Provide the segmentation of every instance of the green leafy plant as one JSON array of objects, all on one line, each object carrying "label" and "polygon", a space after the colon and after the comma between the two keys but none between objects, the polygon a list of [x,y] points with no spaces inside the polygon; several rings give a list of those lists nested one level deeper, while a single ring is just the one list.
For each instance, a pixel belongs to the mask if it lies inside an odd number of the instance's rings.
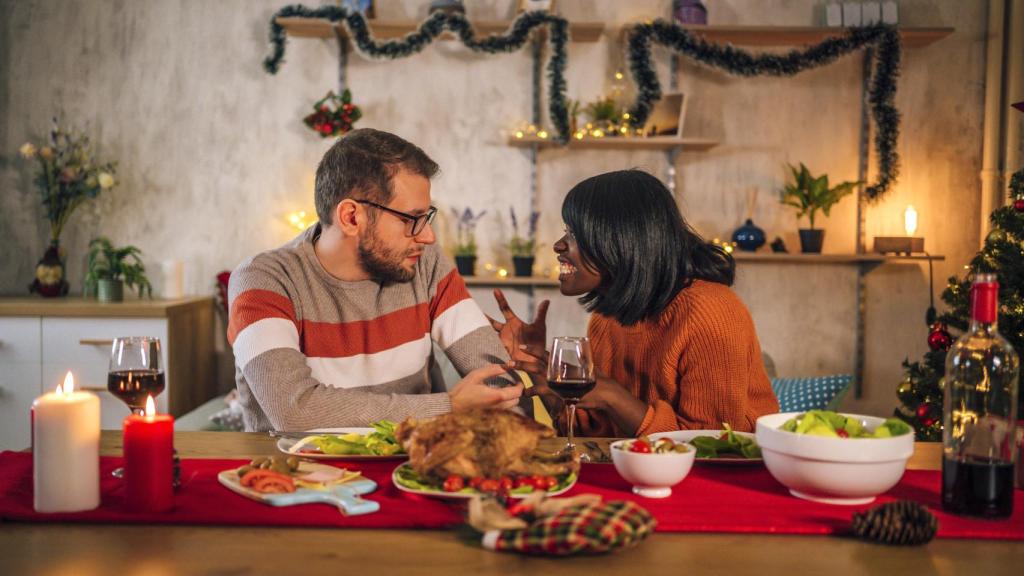
[{"label": "green leafy plant", "polygon": [[55,117],[48,141],[39,147],[29,141],[18,148],[23,158],[38,161],[38,166],[33,181],[40,193],[41,199],[50,227],[50,241],[58,240],[68,219],[82,203],[99,195],[102,190],[113,188],[116,184],[114,177],[116,165],[110,162],[100,162],[95,158],[88,138],[79,132],[62,128]]},{"label": "green leafy plant", "polygon": [[591,121],[595,123],[614,122],[618,121],[622,115],[622,110],[612,98],[606,97],[597,100],[586,105],[583,112],[590,117]]},{"label": "green leafy plant", "polygon": [[786,184],[782,191],[780,203],[796,208],[798,211],[797,218],[807,215],[810,223],[810,229],[814,229],[815,214],[820,210],[827,218],[833,206],[845,196],[852,192],[855,187],[864,182],[858,181],[849,181],[840,183],[833,187],[829,187],[829,179],[827,175],[816,177],[812,175],[804,164],[800,163],[800,170],[791,165],[786,164],[792,173],[794,181]]},{"label": "green leafy plant", "polygon": [[85,280],[87,288],[94,287],[102,279],[123,281],[128,288],[135,289],[140,297],[145,294],[152,297],[152,287],[145,273],[145,267],[141,259],[141,250],[131,245],[117,248],[105,237],[96,237],[90,241],[87,266],[87,272]]}]

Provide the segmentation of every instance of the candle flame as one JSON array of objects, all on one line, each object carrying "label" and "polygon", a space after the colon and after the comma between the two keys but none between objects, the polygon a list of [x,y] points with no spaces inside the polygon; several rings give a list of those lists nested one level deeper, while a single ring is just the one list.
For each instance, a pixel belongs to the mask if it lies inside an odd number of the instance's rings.
[{"label": "candle flame", "polygon": [[152,395],[148,395],[147,397],[145,413],[146,417],[151,417],[156,414],[155,403]]},{"label": "candle flame", "polygon": [[71,394],[74,390],[74,380],[71,372],[68,371],[64,380],[63,387],[60,385],[58,385],[57,394],[65,394],[63,395]]}]

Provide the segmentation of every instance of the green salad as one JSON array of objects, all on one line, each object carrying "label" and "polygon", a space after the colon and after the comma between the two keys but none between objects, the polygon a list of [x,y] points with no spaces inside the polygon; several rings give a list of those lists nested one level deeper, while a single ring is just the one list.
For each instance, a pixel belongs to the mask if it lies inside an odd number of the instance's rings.
[{"label": "green salad", "polygon": [[859,420],[830,411],[820,410],[812,410],[788,420],[779,427],[779,429],[795,433],[828,437],[851,438],[859,439],[866,438],[888,438],[909,433],[913,430],[908,424],[897,418],[889,418],[872,430],[865,428]]},{"label": "green salad", "polygon": [[303,448],[311,446],[317,448],[321,453],[331,455],[365,455],[388,456],[405,453],[395,437],[396,423],[388,420],[382,420],[372,424],[374,431],[368,434],[351,433],[343,434],[324,434],[308,436],[299,441],[288,450],[293,453],[303,453]]},{"label": "green salad", "polygon": [[753,438],[736,434],[728,423],[723,423],[724,432],[719,437],[707,436],[694,437],[690,442],[697,450],[696,458],[717,458],[728,457],[752,459],[758,459],[762,457],[760,449]]}]

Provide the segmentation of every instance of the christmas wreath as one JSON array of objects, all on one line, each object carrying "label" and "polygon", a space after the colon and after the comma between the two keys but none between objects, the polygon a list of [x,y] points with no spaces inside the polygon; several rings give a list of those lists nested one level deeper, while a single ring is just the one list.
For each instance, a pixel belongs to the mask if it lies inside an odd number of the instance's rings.
[{"label": "christmas wreath", "polygon": [[305,117],[303,121],[308,127],[316,132],[323,138],[338,136],[346,133],[352,129],[354,123],[361,118],[362,113],[359,107],[353,104],[351,91],[346,88],[340,97],[331,91],[323,98],[313,104],[314,112]]}]

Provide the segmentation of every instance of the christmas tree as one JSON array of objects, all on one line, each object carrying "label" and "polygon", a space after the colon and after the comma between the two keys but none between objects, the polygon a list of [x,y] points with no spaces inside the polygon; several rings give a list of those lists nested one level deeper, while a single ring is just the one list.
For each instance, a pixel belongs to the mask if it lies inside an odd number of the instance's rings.
[{"label": "christmas tree", "polygon": [[[985,241],[983,248],[972,260],[963,278],[951,277],[941,297],[949,308],[932,326],[928,339],[930,351],[926,353],[923,360],[914,362],[904,361],[905,377],[898,387],[897,394],[902,405],[896,409],[895,414],[915,427],[918,440],[940,441],[942,437],[943,380],[947,350],[954,341],[946,326],[964,332],[970,323],[969,294],[973,275],[982,271],[996,274],[999,284],[999,306],[998,329],[1019,354],[1024,355],[1024,168],[1012,176],[1009,189],[1012,204],[996,210],[990,216],[992,228]],[[1018,404],[1018,414],[1024,416],[1024,406]],[[1020,401],[1024,405],[1024,394],[1020,394]]]}]

